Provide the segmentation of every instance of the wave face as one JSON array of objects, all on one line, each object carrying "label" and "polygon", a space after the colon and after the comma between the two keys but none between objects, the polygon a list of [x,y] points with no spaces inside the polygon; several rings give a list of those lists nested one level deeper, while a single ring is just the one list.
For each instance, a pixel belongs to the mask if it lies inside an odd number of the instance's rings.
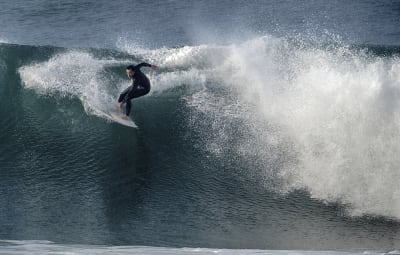
[{"label": "wave face", "polygon": [[[396,233],[400,214],[399,161],[397,155],[400,150],[400,61],[398,48],[356,47],[340,44],[311,44],[300,40],[263,36],[237,44],[188,46],[148,50],[124,43],[116,50],[86,49],[72,49],[1,44],[0,49],[2,140],[0,161],[5,170],[2,174],[2,202],[11,198],[18,202],[0,221],[3,226],[0,237],[20,239],[40,239],[71,242],[159,245],[239,248],[244,247],[283,249],[378,247],[396,247],[400,242],[395,236],[376,238],[383,233]],[[130,83],[124,75],[126,65],[143,61],[159,64],[158,72],[143,68],[152,83],[152,92],[147,96],[133,101],[133,118],[140,129],[135,131],[110,122],[102,113],[115,106],[118,94]],[[16,233],[5,222],[12,222],[18,226]],[[32,222],[24,228],[22,222]]]}]

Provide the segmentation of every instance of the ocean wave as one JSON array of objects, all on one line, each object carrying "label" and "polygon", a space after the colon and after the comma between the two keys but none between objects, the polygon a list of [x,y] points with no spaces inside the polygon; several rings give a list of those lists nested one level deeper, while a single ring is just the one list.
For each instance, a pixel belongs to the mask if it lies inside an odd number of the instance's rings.
[{"label": "ocean wave", "polygon": [[313,46],[270,36],[264,36],[238,44],[226,45],[205,45],[147,50],[125,44],[120,46],[123,57],[106,57],[99,53],[93,54],[83,50],[68,50],[57,53],[44,60],[24,64],[18,70],[25,88],[33,90],[40,94],[79,98],[89,115],[113,104],[119,92],[128,85],[123,75],[124,64],[132,62],[146,61],[160,65],[159,72],[147,71],[153,86],[153,91],[150,97],[184,85],[194,89],[175,95],[185,101],[186,106],[191,109],[189,122],[202,137],[198,142],[207,152],[227,160],[238,160],[243,171],[257,171],[275,191],[282,194],[299,189],[308,191],[311,197],[329,203],[344,204],[349,215],[370,215],[400,219],[400,189],[396,183],[399,178],[400,162],[397,155],[400,150],[400,62],[397,50],[384,47],[350,47],[346,45]]}]

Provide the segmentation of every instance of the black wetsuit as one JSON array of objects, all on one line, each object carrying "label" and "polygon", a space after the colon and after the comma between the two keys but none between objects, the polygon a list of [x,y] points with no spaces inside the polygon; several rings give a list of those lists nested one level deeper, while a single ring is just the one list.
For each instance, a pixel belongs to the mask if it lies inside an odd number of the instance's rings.
[{"label": "black wetsuit", "polygon": [[132,85],[130,86],[121,93],[119,97],[118,102],[126,103],[126,115],[129,116],[131,109],[131,99],[139,97],[148,94],[150,90],[150,82],[148,78],[140,71],[140,68],[144,66],[151,67],[151,65],[147,63],[143,63],[136,65],[134,68],[134,74],[132,78]]}]

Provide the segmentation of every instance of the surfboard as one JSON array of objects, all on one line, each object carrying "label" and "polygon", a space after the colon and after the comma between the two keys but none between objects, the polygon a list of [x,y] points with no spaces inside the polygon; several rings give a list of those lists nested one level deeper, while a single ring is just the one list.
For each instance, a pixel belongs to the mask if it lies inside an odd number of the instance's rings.
[{"label": "surfboard", "polygon": [[122,118],[125,116],[121,113],[112,112],[108,112],[108,114],[112,121],[113,121],[122,125],[135,128],[138,128],[136,124],[133,121],[133,120],[128,117],[127,119]]},{"label": "surfboard", "polygon": [[128,126],[126,127],[138,128],[138,127],[133,120],[129,117],[125,119],[125,115],[120,109],[114,108],[116,109],[111,108],[101,109],[92,107],[91,109],[95,114],[96,115],[107,120],[108,121],[117,123],[121,125]]}]

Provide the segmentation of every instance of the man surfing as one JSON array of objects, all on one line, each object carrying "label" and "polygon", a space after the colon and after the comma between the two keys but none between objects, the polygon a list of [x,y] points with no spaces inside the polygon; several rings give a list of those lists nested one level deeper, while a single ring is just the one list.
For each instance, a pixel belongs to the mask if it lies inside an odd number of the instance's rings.
[{"label": "man surfing", "polygon": [[126,104],[126,115],[121,118],[128,119],[131,109],[131,99],[146,95],[150,92],[150,82],[144,73],[141,72],[140,68],[144,66],[149,67],[156,69],[157,67],[156,65],[152,65],[147,63],[141,63],[136,66],[132,65],[126,66],[126,73],[128,77],[132,80],[131,86],[125,89],[120,95],[118,101],[118,109],[122,109],[123,105]]}]

